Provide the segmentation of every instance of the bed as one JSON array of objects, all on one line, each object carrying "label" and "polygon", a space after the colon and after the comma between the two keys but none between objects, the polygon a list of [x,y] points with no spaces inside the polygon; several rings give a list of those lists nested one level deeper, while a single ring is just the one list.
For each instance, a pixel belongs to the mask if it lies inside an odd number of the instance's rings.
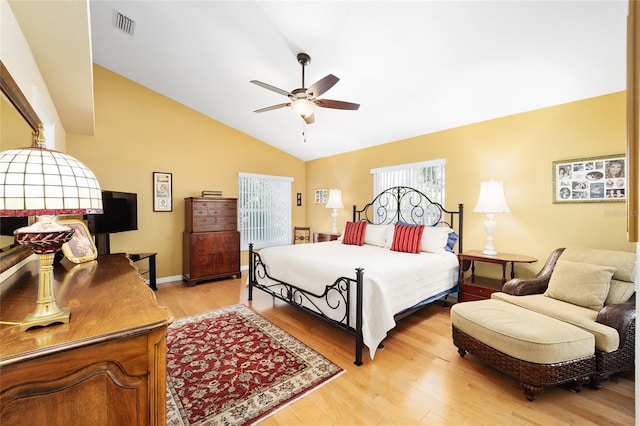
[{"label": "bed", "polygon": [[423,193],[410,187],[398,186],[383,191],[361,209],[353,206],[353,221],[347,223],[342,237],[335,241],[310,244],[278,246],[255,250],[249,245],[248,299],[252,301],[254,289],[258,289],[334,324],[355,335],[355,365],[363,365],[362,352],[367,346],[371,360],[389,331],[395,327],[396,321],[425,305],[441,299],[458,291],[459,264],[456,252],[462,252],[463,204],[458,204],[458,210],[447,210],[442,205],[433,202]]}]

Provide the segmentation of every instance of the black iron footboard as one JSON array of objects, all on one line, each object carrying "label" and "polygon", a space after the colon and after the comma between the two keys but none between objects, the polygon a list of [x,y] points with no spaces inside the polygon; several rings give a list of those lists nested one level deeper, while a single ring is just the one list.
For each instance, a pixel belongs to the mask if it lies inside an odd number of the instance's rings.
[{"label": "black iron footboard", "polygon": [[[322,294],[315,294],[269,275],[259,254],[253,250],[253,244],[249,244],[249,261],[248,300],[252,300],[253,288],[257,288],[275,297],[332,323],[355,335],[355,365],[362,365],[362,352],[364,348],[362,328],[363,299],[362,295],[363,279],[363,268],[355,268],[355,278],[345,277],[339,277],[332,284],[326,285]],[[261,284],[257,281],[258,277],[262,279],[267,278],[273,281],[268,284]],[[353,302],[355,305],[355,320],[351,321],[350,314]]]}]

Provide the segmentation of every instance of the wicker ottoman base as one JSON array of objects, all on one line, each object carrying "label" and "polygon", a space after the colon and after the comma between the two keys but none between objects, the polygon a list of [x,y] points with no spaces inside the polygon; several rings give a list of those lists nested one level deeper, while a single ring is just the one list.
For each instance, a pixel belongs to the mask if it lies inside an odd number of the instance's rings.
[{"label": "wicker ottoman base", "polygon": [[572,383],[572,390],[579,392],[585,384],[590,381],[590,377],[596,369],[596,360],[594,355],[573,360],[550,364],[537,364],[517,359],[501,352],[475,339],[453,326],[453,342],[461,356],[465,356],[467,352],[501,372],[516,379],[524,390],[525,395],[529,401],[533,401],[545,388],[565,383]]}]

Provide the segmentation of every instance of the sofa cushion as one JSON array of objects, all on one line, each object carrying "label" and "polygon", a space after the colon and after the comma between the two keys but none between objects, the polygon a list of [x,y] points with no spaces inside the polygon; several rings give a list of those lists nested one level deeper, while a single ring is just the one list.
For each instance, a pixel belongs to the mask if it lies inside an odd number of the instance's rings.
[{"label": "sofa cushion", "polygon": [[636,254],[631,252],[579,247],[568,247],[564,251],[559,259],[563,260],[593,264],[603,266],[612,266],[617,269],[613,276],[608,294],[604,304],[607,305],[628,302],[635,291],[634,283],[635,277]]},{"label": "sofa cushion", "polygon": [[552,298],[596,310],[602,309],[605,300],[609,291],[610,283],[612,276],[616,270],[614,267],[601,266],[588,263],[574,262],[559,259],[556,264],[550,278],[547,290],[545,291],[544,295]]},{"label": "sofa cushion", "polygon": [[591,309],[572,304],[547,297],[541,294],[537,294],[524,296],[515,296],[500,292],[496,292],[491,295],[492,299],[512,304],[556,319],[571,324],[584,330],[594,335],[596,349],[606,352],[617,350],[620,342],[620,337],[616,329],[600,323],[596,322],[598,312]]},{"label": "sofa cushion", "polygon": [[552,364],[576,359],[591,355],[595,353],[594,335],[569,324],[515,305],[497,300],[488,299],[486,300],[458,303],[451,308],[451,316],[452,324],[461,331],[499,351],[518,359],[539,364]]},{"label": "sofa cushion", "polygon": [[610,285],[609,291],[604,303],[605,306],[615,304],[625,303],[630,300],[633,295],[635,291],[635,284],[632,282],[622,281],[612,278]]}]

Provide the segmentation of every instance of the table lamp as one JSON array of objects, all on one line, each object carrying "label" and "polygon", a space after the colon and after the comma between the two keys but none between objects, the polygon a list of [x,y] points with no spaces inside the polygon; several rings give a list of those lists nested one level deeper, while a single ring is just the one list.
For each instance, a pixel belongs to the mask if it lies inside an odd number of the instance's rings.
[{"label": "table lamp", "polygon": [[36,221],[31,225],[14,230],[14,235],[17,242],[28,247],[37,255],[40,262],[38,292],[35,310],[27,315],[20,325],[20,330],[24,331],[35,326],[47,326],[56,323],[69,323],[70,307],[59,307],[56,301],[53,283],[53,262],[56,252],[73,237],[74,229],[56,223],[56,215],[74,215],[96,213],[102,213],[102,204],[101,191],[97,180],[93,173],[82,163],[70,156],[44,147],[43,129],[40,125],[34,146],[27,148],[9,150],[0,152],[0,217],[23,216],[36,216]]},{"label": "table lamp", "polygon": [[344,208],[341,196],[341,190],[337,189],[331,189],[329,196],[328,201],[325,207],[333,209],[332,216],[332,227],[331,234],[338,234],[337,223],[337,218],[338,214],[337,209],[341,209]]},{"label": "table lamp", "polygon": [[502,182],[492,180],[488,182],[481,182],[480,194],[476,205],[473,211],[480,213],[486,213],[487,218],[484,223],[487,234],[485,247],[483,251],[484,255],[498,255],[493,243],[493,232],[497,223],[493,220],[495,213],[509,213],[510,211],[505,198]]}]

